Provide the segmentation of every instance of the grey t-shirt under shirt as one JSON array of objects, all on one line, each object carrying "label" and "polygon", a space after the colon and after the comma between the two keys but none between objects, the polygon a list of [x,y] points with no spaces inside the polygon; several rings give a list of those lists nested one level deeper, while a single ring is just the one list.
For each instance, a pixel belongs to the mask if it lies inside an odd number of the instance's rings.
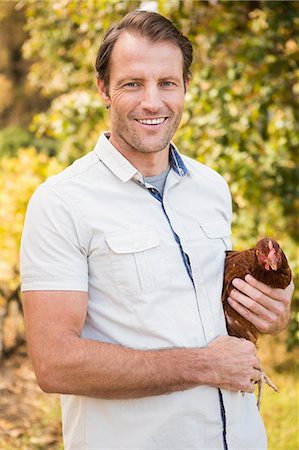
[{"label": "grey t-shirt under shirt", "polygon": [[156,188],[159,192],[162,197],[163,197],[163,193],[167,177],[168,174],[170,170],[170,166],[168,166],[167,169],[158,175],[149,177],[144,177],[144,180],[145,182],[150,184]]}]

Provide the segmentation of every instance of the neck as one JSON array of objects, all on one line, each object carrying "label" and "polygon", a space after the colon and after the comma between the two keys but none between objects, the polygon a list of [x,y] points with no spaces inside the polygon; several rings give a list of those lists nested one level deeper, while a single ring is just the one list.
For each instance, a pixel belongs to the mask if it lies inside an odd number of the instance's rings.
[{"label": "neck", "polygon": [[167,169],[169,162],[169,150],[164,150],[158,153],[136,155],[136,157],[131,159],[127,158],[134,167],[145,177],[150,177],[158,175]]},{"label": "neck", "polygon": [[136,168],[144,177],[149,177],[158,175],[167,169],[169,162],[169,145],[161,151],[145,153],[146,152],[140,152],[136,150],[128,150],[121,148],[113,138],[112,134],[109,140],[110,140],[111,144]]}]

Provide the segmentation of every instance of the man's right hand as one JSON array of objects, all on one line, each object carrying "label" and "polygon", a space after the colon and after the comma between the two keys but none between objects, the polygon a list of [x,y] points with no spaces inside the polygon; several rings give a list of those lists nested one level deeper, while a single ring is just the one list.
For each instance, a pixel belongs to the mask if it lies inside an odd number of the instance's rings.
[{"label": "man's right hand", "polygon": [[211,364],[208,376],[207,384],[217,387],[235,391],[242,391],[252,393],[255,391],[255,384],[261,377],[261,365],[256,353],[256,348],[253,343],[245,339],[228,336],[220,336],[210,343],[206,349],[207,355],[207,361]]}]

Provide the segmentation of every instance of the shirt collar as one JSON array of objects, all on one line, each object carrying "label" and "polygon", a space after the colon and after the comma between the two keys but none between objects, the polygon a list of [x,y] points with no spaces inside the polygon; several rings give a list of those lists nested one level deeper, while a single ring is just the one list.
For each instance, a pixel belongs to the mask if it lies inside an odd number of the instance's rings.
[{"label": "shirt collar", "polygon": [[102,162],[122,181],[125,182],[129,181],[139,171],[109,142],[109,133],[104,131],[100,136],[94,149],[94,151]]},{"label": "shirt collar", "polygon": [[[95,146],[94,151],[102,162],[122,181],[126,182],[133,178],[138,181],[143,182],[143,177],[138,171],[109,141],[109,132],[102,132]],[[177,149],[172,142],[170,145],[170,166],[180,177],[184,176],[189,172],[183,161]]]},{"label": "shirt collar", "polygon": [[176,147],[172,142],[170,145],[170,165],[173,170],[180,176],[185,176],[188,172],[188,170],[183,160]]}]

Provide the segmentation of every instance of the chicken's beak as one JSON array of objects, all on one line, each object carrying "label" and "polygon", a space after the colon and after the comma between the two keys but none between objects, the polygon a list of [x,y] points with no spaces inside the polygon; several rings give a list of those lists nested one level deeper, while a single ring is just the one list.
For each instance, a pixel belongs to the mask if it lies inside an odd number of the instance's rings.
[{"label": "chicken's beak", "polygon": [[275,258],[272,259],[272,258],[268,260],[270,266],[273,271],[277,271],[278,266],[277,263],[277,259]]},{"label": "chicken's beak", "polygon": [[276,271],[277,269],[277,261],[271,261],[269,262],[271,269]]},{"label": "chicken's beak", "polygon": [[277,269],[278,263],[277,258],[277,254],[273,247],[272,247],[267,257],[267,262],[271,268],[272,270],[276,271]]},{"label": "chicken's beak", "polygon": [[277,254],[273,246],[273,244],[271,240],[269,242],[269,252],[267,258],[267,262],[273,271],[277,271],[278,267],[278,263]]}]

